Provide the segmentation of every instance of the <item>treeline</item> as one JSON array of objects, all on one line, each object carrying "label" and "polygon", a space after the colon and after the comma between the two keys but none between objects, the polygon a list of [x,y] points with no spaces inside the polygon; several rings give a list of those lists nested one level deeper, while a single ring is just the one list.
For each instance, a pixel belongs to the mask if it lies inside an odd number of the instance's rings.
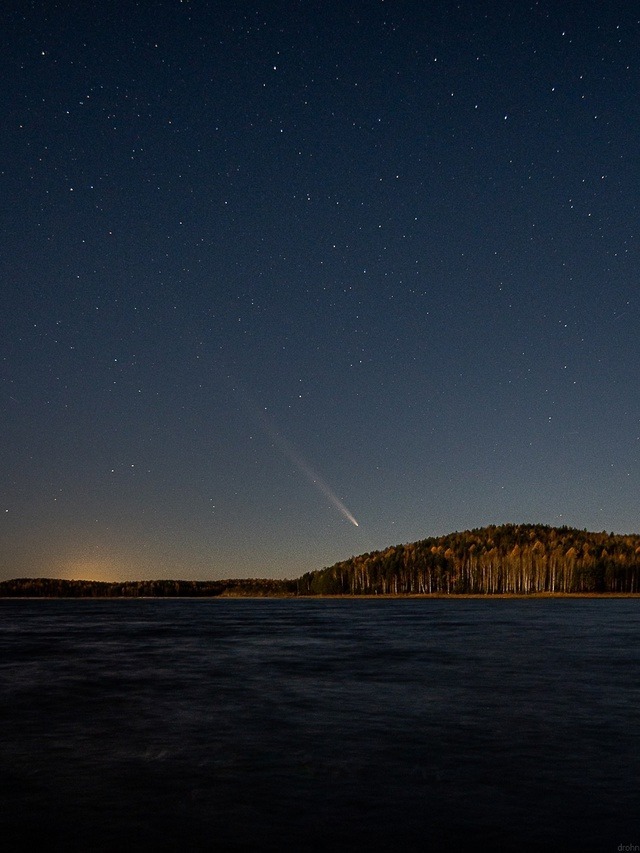
[{"label": "treeline", "polygon": [[640,593],[640,536],[589,532],[566,527],[556,528],[539,525],[503,525],[471,530],[423,540],[353,557],[322,570],[305,574],[296,581],[297,595],[448,594],[616,593]]},{"label": "treeline", "polygon": [[127,598],[156,597],[274,596],[295,593],[295,581],[289,581],[270,579],[238,579],[218,581],[154,580],[149,581],[109,582],[47,578],[20,578],[0,582],[0,597]]},{"label": "treeline", "polygon": [[22,578],[0,582],[0,597],[81,597],[104,598],[259,596],[454,594],[616,593],[640,594],[640,535],[620,535],[538,525],[503,525],[452,533],[357,556],[292,580],[262,579],[239,579],[208,581],[162,580],[119,582],[106,582],[44,578]]}]

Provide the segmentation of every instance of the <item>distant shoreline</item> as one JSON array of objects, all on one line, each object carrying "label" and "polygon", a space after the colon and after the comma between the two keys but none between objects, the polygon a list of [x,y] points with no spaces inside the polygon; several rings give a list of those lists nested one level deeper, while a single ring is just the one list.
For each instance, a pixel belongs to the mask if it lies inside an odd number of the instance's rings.
[{"label": "distant shoreline", "polygon": [[30,595],[0,595],[0,601],[34,601],[39,600],[48,601],[52,600],[113,601],[167,600],[172,601],[182,600],[201,601],[226,600],[321,600],[502,600],[511,599],[515,600],[542,599],[635,599],[640,598],[640,593],[589,592],[585,593],[542,593],[477,593],[445,594],[441,593],[357,594],[298,595],[294,594],[270,594],[260,595],[225,593],[214,595],[189,596],[145,595],[138,596],[128,595],[113,596],[105,595]]}]

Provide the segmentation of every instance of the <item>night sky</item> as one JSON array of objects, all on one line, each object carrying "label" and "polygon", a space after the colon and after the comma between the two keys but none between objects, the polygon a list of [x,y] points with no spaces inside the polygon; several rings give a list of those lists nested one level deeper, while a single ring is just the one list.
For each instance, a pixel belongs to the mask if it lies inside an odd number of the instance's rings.
[{"label": "night sky", "polygon": [[364,551],[491,523],[528,522],[637,533],[640,480],[639,212],[640,164],[640,11],[631,2],[391,2],[150,0],[146,2],[10,2],[3,4],[0,60],[3,113],[0,167],[1,464],[0,577],[45,576],[101,579],[291,577]]}]

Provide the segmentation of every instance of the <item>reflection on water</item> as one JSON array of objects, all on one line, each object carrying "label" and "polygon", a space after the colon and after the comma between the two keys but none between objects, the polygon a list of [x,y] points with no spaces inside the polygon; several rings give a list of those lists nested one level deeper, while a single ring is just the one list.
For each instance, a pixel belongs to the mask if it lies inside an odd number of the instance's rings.
[{"label": "reflection on water", "polygon": [[619,844],[640,844],[640,608],[635,600],[453,601],[217,600],[0,601],[0,750],[1,836],[13,850],[30,849],[44,833],[47,850],[476,850],[617,850]]}]

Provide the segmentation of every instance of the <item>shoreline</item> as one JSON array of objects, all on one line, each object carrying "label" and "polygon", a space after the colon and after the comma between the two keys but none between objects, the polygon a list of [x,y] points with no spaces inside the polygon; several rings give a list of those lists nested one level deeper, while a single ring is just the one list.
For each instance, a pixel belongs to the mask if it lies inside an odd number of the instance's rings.
[{"label": "shoreline", "polygon": [[218,595],[186,596],[102,596],[98,595],[58,596],[0,596],[0,601],[34,601],[41,600],[90,601],[134,601],[169,600],[210,601],[222,599],[245,600],[402,600],[485,600],[570,599],[640,599],[640,593],[587,592],[583,593],[543,592],[531,593],[434,593],[346,594],[308,595],[282,594],[260,595],[224,593]]}]

